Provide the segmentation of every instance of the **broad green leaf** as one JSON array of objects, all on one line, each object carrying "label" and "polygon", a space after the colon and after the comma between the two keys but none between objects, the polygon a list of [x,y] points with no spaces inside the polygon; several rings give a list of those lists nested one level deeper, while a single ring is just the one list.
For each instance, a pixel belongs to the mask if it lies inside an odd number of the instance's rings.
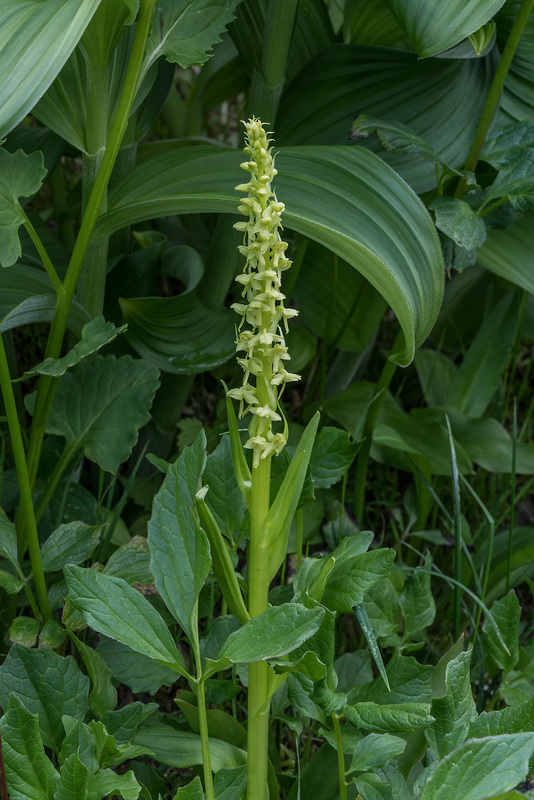
[{"label": "broad green leaf", "polygon": [[297,603],[286,603],[279,606],[273,606],[258,616],[252,618],[242,627],[230,635],[226,643],[219,654],[219,658],[228,660],[233,663],[247,663],[281,657],[294,650],[313,635],[320,628],[325,612],[321,607],[309,609]]},{"label": "broad green leaf", "polygon": [[359,447],[357,443],[351,441],[347,433],[338,428],[326,427],[321,429],[315,440],[310,460],[310,468],[315,486],[319,488],[328,488],[342,478],[353,462]]},{"label": "broad green leaf", "polygon": [[487,54],[494,45],[496,36],[496,26],[494,22],[488,22],[468,37],[469,40],[472,45],[476,55]]},{"label": "broad green leaf", "polygon": [[459,746],[463,744],[467,737],[470,729],[470,724],[476,719],[477,713],[472,694],[470,678],[471,651],[464,651],[446,665],[446,680],[447,690],[444,697],[432,699],[431,714],[436,720],[425,732],[426,737],[438,759],[442,758]]},{"label": "broad green leaf", "polygon": [[226,309],[208,309],[201,301],[196,290],[205,270],[200,255],[191,247],[180,245],[166,250],[162,260],[161,270],[163,274],[180,282],[185,287],[181,293],[172,297],[130,297],[119,300],[124,318],[128,323],[126,338],[142,357],[154,363],[164,371],[185,374],[208,370],[227,360],[235,351],[235,335],[232,314]]},{"label": "broad green leaf", "polygon": [[[413,357],[414,350],[428,335],[440,306],[443,289],[443,269],[440,249],[435,230],[426,211],[416,196],[397,175],[371,153],[357,147],[283,148],[277,156],[277,194],[286,204],[285,225],[331,249],[361,272],[385,298],[394,310],[405,333],[406,345],[403,351],[393,355],[397,363],[408,364]],[[173,214],[205,211],[235,213],[236,201],[233,189],[239,170],[240,153],[196,147],[167,152],[146,161],[118,183],[110,195],[107,214],[101,217],[96,235],[106,235],[134,221]],[[402,213],[392,210],[402,207]]]},{"label": "broad green leaf", "polygon": [[374,585],[387,576],[395,557],[395,553],[392,549],[381,548],[352,557],[335,564],[327,579],[322,601],[326,607],[340,613],[351,613],[353,606],[361,604],[367,591]]},{"label": "broad green leaf", "polygon": [[201,781],[199,775],[195,779],[185,786],[178,789],[172,800],[204,800],[204,794]]},{"label": "broad green leaf", "polygon": [[107,731],[119,743],[128,744],[131,740],[140,724],[158,709],[158,703],[153,703],[143,704],[136,701],[119,709],[104,712],[101,716],[101,720]]},{"label": "broad green leaf", "polygon": [[99,5],[100,0],[49,0],[45,3],[28,3],[21,0],[4,0],[0,14],[0,72],[10,79],[4,81],[0,90],[0,138],[4,136],[28,113],[50,85],[72,52]]},{"label": "broad green leaf", "polygon": [[152,32],[147,44],[147,54],[143,68],[145,72],[156,59],[163,55],[169,62],[176,62],[183,68],[203,64],[208,58],[213,45],[220,41],[220,35],[234,18],[233,12],[240,0],[159,0],[156,9]]},{"label": "broad green leaf", "polygon": [[518,153],[508,160],[500,170],[486,197],[484,205],[498,198],[507,197],[515,208],[522,212],[530,211],[534,205],[534,160],[531,149],[522,148]]},{"label": "broad green leaf", "polygon": [[82,674],[71,655],[64,658],[48,649],[32,650],[13,644],[0,670],[0,704],[7,709],[9,695],[14,692],[31,713],[38,713],[41,732],[45,746],[58,750],[64,735],[61,719],[64,714],[83,719],[88,709],[89,678]]},{"label": "broad green leaf", "polygon": [[382,781],[378,775],[372,773],[368,773],[354,778],[354,782],[357,788],[358,792],[364,800],[393,800],[392,789]]},{"label": "broad green leaf", "polygon": [[362,604],[365,609],[375,635],[379,639],[394,634],[398,630],[397,607],[397,594],[390,580],[386,579],[373,586],[366,595]]},{"label": "broad green leaf", "polygon": [[232,462],[230,436],[223,436],[215,450],[208,455],[206,466],[203,476],[203,484],[209,488],[207,503],[223,534],[233,540],[246,510],[246,505],[237,482]]},{"label": "broad green leaf", "polygon": [[[154,751],[156,760],[166,765],[183,768],[202,764],[202,753],[200,735],[178,730],[163,722],[155,716],[146,721],[138,730],[134,738],[134,744],[146,746]],[[246,752],[240,748],[211,736],[209,740],[212,771],[217,772],[223,768],[234,768],[246,764]]]},{"label": "broad green leaf", "polygon": [[[42,153],[36,152],[29,155],[20,150],[12,154],[0,146],[0,213],[2,221],[0,228],[0,266],[8,267],[14,264],[21,255],[22,251],[18,235],[18,228],[24,223],[26,218],[19,202],[19,197],[29,197],[39,190],[46,175]],[[5,80],[4,86],[10,82]]]},{"label": "broad green leaf", "polygon": [[84,615],[89,625],[95,630],[120,642],[182,675],[187,675],[183,662],[166,625],[160,615],[141,594],[120,579],[98,573],[93,570],[67,565],[65,572],[70,598],[73,603]]},{"label": "broad green leaf", "polygon": [[[207,711],[207,723],[209,736],[228,742],[238,747],[246,747],[247,734],[246,731],[240,723],[231,715],[219,709],[209,709]],[[193,693],[181,690],[176,699],[176,703],[184,715],[192,731],[197,734],[200,734],[200,724],[199,711],[195,696]]]},{"label": "broad green leaf", "polygon": [[503,4],[504,0],[449,0],[446,10],[438,0],[425,0],[424,5],[417,0],[386,0],[389,6],[421,58],[435,55],[452,47],[490,21]]},{"label": "broad green leaf", "polygon": [[50,760],[45,752],[39,731],[38,715],[30,713],[16,694],[11,694],[9,701],[1,700],[6,712],[0,720],[3,756],[7,786],[11,800],[49,800],[53,796],[54,786],[57,774]]},{"label": "broad green leaf", "polygon": [[150,559],[147,541],[145,537],[135,535],[129,541],[119,547],[109,558],[103,570],[103,573],[124,579],[129,584],[139,583],[152,584],[154,579],[149,567]]},{"label": "broad green leaf", "polygon": [[448,664],[463,652],[465,636],[463,633],[458,639],[442,656],[436,665],[432,674],[432,679],[431,683],[432,691],[432,699],[438,698],[440,699],[445,697],[447,693],[446,673]]},{"label": "broad green leaf", "polygon": [[46,622],[43,626],[39,635],[38,646],[39,648],[46,647],[53,649],[59,648],[65,640],[67,636],[67,632],[61,624],[53,619]]},{"label": "broad green leaf", "polygon": [[30,648],[35,647],[40,626],[39,620],[32,617],[18,616],[13,621],[9,629],[9,642],[25,647]]},{"label": "broad green leaf", "polygon": [[529,264],[529,259],[534,242],[533,227],[534,215],[526,214],[507,229],[493,229],[488,232],[488,237],[477,256],[479,263],[487,269],[534,294],[534,279]]},{"label": "broad green leaf", "polygon": [[382,47],[403,47],[406,43],[406,35],[389,8],[385,0],[347,0],[344,5],[344,15],[343,30],[345,42],[352,44],[377,46]]},{"label": "broad green leaf", "polygon": [[509,357],[511,347],[517,330],[519,305],[520,299],[517,293],[509,293],[504,296],[484,321],[471,345],[458,372],[449,396],[449,403],[461,412],[471,417],[481,417],[496,390]]},{"label": "broad green leaf", "polygon": [[148,692],[153,695],[159,690],[162,685],[170,686],[176,681],[175,671],[128,647],[108,637],[101,635],[97,650],[111,670],[113,675],[119,682],[129,686],[133,692],[140,693]]},{"label": "broad green leaf", "polygon": [[487,233],[484,221],[466,202],[455,198],[442,196],[432,201],[430,208],[435,211],[436,219],[436,227],[448,236],[458,245],[468,250],[479,247],[484,243]]},{"label": "broad green leaf", "polygon": [[377,676],[372,682],[355,686],[349,693],[349,701],[352,705],[355,702],[373,701],[386,704],[421,702],[430,703],[431,697],[431,686],[432,668],[428,665],[419,664],[413,657],[402,655],[399,649],[395,649],[386,667],[389,690],[381,677]]},{"label": "broad green leaf", "polygon": [[100,540],[101,525],[90,526],[80,522],[71,522],[59,526],[48,538],[41,547],[41,556],[44,573],[62,569],[66,563],[80,564],[90,557]]},{"label": "broad green leaf", "polygon": [[427,726],[433,721],[429,713],[430,707],[424,703],[412,703],[378,704],[374,702],[362,702],[352,705],[347,705],[342,713],[358,728],[383,733],[414,733]]},{"label": "broad green leaf", "polygon": [[53,800],[87,800],[88,796],[87,791],[87,785],[89,773],[87,768],[80,759],[77,753],[72,753],[63,763],[61,767],[59,779],[53,796]]},{"label": "broad green leaf", "polygon": [[523,120],[503,125],[493,125],[485,140],[480,159],[486,161],[497,169],[510,162],[522,151],[531,148],[534,144],[534,124],[532,120]]},{"label": "broad green leaf", "polygon": [[440,351],[421,348],[416,352],[414,363],[425,400],[429,406],[447,406],[450,387],[456,378],[457,368],[453,361]]},{"label": "broad green leaf", "polygon": [[406,747],[406,741],[398,737],[386,733],[382,734],[371,733],[366,736],[357,744],[352,756],[352,760],[347,773],[358,771],[364,772],[385,766],[392,759],[403,752]]},{"label": "broad green leaf", "polygon": [[484,712],[479,716],[473,720],[469,728],[469,738],[479,738],[495,736],[502,734],[518,733],[524,731],[534,731],[534,697],[533,699],[507,707],[498,711]]},{"label": "broad green leaf", "polygon": [[120,464],[128,458],[137,439],[139,429],[150,419],[149,410],[156,390],[159,384],[157,368],[142,361],[126,356],[117,359],[113,356],[104,357],[96,355],[89,360],[84,359],[73,369],[63,375],[58,384],[47,426],[47,431],[66,438],[66,445],[73,454],[82,448],[87,458],[95,462],[103,469],[112,473],[118,472]]},{"label": "broad green leaf", "polygon": [[[277,145],[347,145],[353,116],[363,114],[407,126],[436,152],[441,162],[453,168],[461,166],[466,160],[492,79],[496,64],[492,57],[484,59],[428,59],[422,62],[412,53],[378,47],[336,45],[323,50],[301,71],[284,92],[276,122]],[[415,152],[385,153],[376,137],[365,140],[365,146],[378,154],[419,193],[435,189],[437,181],[435,166]]]},{"label": "broad green leaf", "polygon": [[491,607],[491,612],[502,635],[504,641],[510,653],[506,652],[502,644],[497,637],[494,627],[490,625],[489,620],[485,620],[483,624],[483,630],[486,636],[485,645],[489,654],[498,667],[507,674],[517,663],[519,656],[518,644],[519,624],[521,613],[520,605],[514,590],[510,590],[507,595],[493,603]]},{"label": "broad green leaf", "polygon": [[205,533],[194,519],[195,499],[206,462],[206,436],[202,431],[193,445],[185,449],[177,460],[169,468],[162,486],[154,500],[152,515],[148,524],[148,543],[151,559],[151,569],[158,590],[165,603],[190,640],[196,641],[198,636],[196,615],[199,594],[211,567],[209,544]]},{"label": "broad green leaf", "polygon": [[405,621],[404,638],[409,639],[415,633],[431,625],[435,618],[436,608],[431,589],[431,578],[429,571],[432,566],[432,557],[428,553],[422,568],[416,568],[411,576],[407,577],[399,599],[399,605]]},{"label": "broad green leaf", "polygon": [[126,800],[137,800],[141,787],[137,781],[132,770],[120,775],[109,769],[99,771],[88,780],[87,793],[88,800],[101,800],[101,798],[111,795],[118,795]]},{"label": "broad green leaf", "polygon": [[356,141],[366,137],[375,132],[382,147],[388,152],[407,153],[413,153],[435,165],[440,165],[442,160],[436,150],[427,142],[410,128],[402,123],[379,119],[365,114],[358,114],[352,124],[351,131],[351,140]]},{"label": "broad green leaf", "polygon": [[111,682],[112,674],[110,669],[96,650],[82,642],[75,634],[71,634],[70,638],[81,656],[92,684],[92,690],[89,697],[89,703],[92,710],[98,717],[102,717],[104,713],[114,708],[117,702],[117,693]]},{"label": "broad green leaf", "polygon": [[126,325],[116,329],[115,324],[105,321],[103,315],[93,319],[84,326],[81,335],[81,340],[64,356],[58,359],[48,358],[29,371],[26,371],[20,380],[39,374],[58,377],[64,374],[68,369],[77,364],[85,357],[97,351],[115,339],[118,335],[126,330]]},{"label": "broad green leaf", "polygon": [[0,569],[0,587],[4,589],[9,594],[17,594],[23,588],[24,584],[24,580],[19,579],[13,574],[4,570]]},{"label": "broad green leaf", "polygon": [[322,663],[314,652],[309,650],[301,656],[295,654],[290,658],[271,659],[270,664],[278,674],[289,672],[302,674],[313,681],[319,681],[325,679],[327,671],[326,665]]},{"label": "broad green leaf", "polygon": [[470,740],[450,753],[438,763],[423,787],[419,800],[450,800],[451,794],[463,800],[478,800],[510,790],[523,780],[527,774],[529,759],[534,749],[534,733],[520,733],[480,739]]},{"label": "broad green leaf", "polygon": [[215,777],[214,786],[215,797],[219,800],[241,800],[246,787],[247,778],[246,773],[246,766],[229,769],[221,769]]},{"label": "broad green leaf", "polygon": [[[523,29],[518,43],[507,75],[503,92],[500,102],[500,108],[504,119],[522,120],[532,118],[534,105],[534,95],[532,81],[534,74],[534,59],[532,46],[534,41],[534,18],[530,15]],[[497,43],[502,52],[519,11],[521,4],[521,0],[507,0],[496,17],[497,27]]]}]

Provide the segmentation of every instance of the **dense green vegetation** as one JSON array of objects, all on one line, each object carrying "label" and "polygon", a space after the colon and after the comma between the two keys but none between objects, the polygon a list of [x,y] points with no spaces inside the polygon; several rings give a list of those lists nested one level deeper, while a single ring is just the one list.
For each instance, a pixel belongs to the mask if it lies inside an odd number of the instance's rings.
[{"label": "dense green vegetation", "polygon": [[534,0],[125,0],[4,0],[0,11],[0,642],[0,800],[300,800],[507,800],[534,796],[534,598],[533,277],[534,215]]}]

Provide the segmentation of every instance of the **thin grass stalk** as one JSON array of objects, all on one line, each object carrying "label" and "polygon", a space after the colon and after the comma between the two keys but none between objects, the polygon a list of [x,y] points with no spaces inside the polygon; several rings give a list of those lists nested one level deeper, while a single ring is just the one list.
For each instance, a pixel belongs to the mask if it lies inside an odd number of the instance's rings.
[{"label": "thin grass stalk", "polygon": [[517,401],[514,397],[513,422],[512,462],[511,471],[511,489],[509,527],[509,533],[507,559],[506,586],[506,593],[510,591],[511,569],[513,550],[513,543],[515,519],[516,493],[516,472],[517,450]]},{"label": "thin grass stalk", "polygon": [[459,481],[457,463],[455,449],[449,419],[447,415],[446,421],[449,438],[450,447],[454,510],[453,518],[455,547],[454,548],[454,573],[455,581],[453,610],[454,608],[454,636],[455,640],[459,638],[461,625],[461,602],[462,598],[461,593],[462,565],[462,526]]}]

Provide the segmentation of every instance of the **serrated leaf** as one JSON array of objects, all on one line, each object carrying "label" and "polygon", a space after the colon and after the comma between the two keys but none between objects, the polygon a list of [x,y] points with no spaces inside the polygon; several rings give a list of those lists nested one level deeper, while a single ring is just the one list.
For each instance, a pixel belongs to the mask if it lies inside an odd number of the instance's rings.
[{"label": "serrated leaf", "polygon": [[120,579],[98,573],[93,570],[68,565],[65,569],[65,576],[69,590],[69,596],[74,605],[82,612],[89,625],[98,632],[115,639],[181,674],[187,676],[187,672],[169,631],[162,618],[145,597]]},{"label": "serrated leaf", "polygon": [[97,351],[109,343],[126,330],[126,325],[116,328],[114,324],[105,321],[103,316],[99,316],[84,325],[81,335],[81,340],[64,356],[58,359],[48,358],[32,369],[25,372],[20,380],[39,374],[43,374],[48,376],[59,377],[86,357]]},{"label": "serrated leaf", "polygon": [[328,488],[341,479],[351,465],[359,449],[359,444],[351,441],[349,435],[338,428],[324,427],[319,432],[315,440],[310,460],[310,469],[314,483],[317,488]]},{"label": "serrated leaf", "polygon": [[87,768],[80,759],[77,753],[73,753],[64,761],[61,767],[59,779],[53,796],[53,800],[87,800],[87,785],[89,773]]},{"label": "serrated leaf", "polygon": [[[20,150],[12,154],[0,145],[0,214],[2,221],[0,228],[0,266],[7,267],[13,265],[21,255],[22,252],[17,230],[26,219],[19,202],[19,197],[29,197],[39,190],[46,175],[42,153],[36,152],[29,155]],[[4,86],[11,82],[5,81]]]},{"label": "serrated leaf", "polygon": [[453,240],[457,245],[469,250],[479,247],[484,243],[487,233],[484,221],[466,202],[455,198],[442,196],[432,201],[430,208],[436,212],[436,227]]},{"label": "serrated leaf", "polygon": [[430,724],[433,720],[429,713],[430,706],[423,703],[412,703],[378,704],[374,702],[361,702],[353,705],[347,705],[343,713],[355,726],[362,729],[384,733],[414,733]]},{"label": "serrated leaf", "polygon": [[408,639],[415,633],[431,625],[435,618],[436,608],[431,589],[431,576],[429,572],[432,566],[432,557],[427,553],[423,567],[415,569],[411,576],[407,577],[399,598],[399,605],[405,621],[404,638]]},{"label": "serrated leaf", "polygon": [[103,470],[113,473],[118,472],[120,464],[128,458],[137,439],[139,429],[150,419],[149,410],[156,390],[159,384],[157,368],[142,361],[126,356],[117,359],[113,356],[104,357],[96,355],[89,360],[84,359],[73,369],[62,376],[58,384],[47,425],[47,432],[65,437],[67,448],[74,453],[82,448],[87,458],[97,463]]},{"label": "serrated leaf", "polygon": [[447,50],[475,32],[489,21],[503,4],[504,0],[450,0],[445,15],[439,0],[426,0],[423,5],[417,0],[385,0],[422,59]]},{"label": "serrated leaf", "polygon": [[502,643],[497,636],[494,628],[486,618],[483,624],[483,630],[486,636],[485,645],[491,657],[500,669],[503,669],[506,675],[516,664],[519,657],[518,643],[519,623],[521,612],[520,605],[514,590],[510,590],[506,596],[494,602],[491,607],[491,612],[501,634],[503,640],[508,649],[508,654],[505,650]]},{"label": "serrated leaf", "polygon": [[442,758],[456,748],[463,744],[468,735],[471,723],[476,719],[477,713],[472,694],[470,676],[471,650],[461,653],[446,665],[446,684],[447,688],[445,696],[441,698],[433,698],[431,712],[436,721],[425,732],[426,737],[438,759]]},{"label": "serrated leaf", "polygon": [[497,711],[483,712],[473,720],[469,728],[469,737],[476,738],[488,737],[503,734],[518,733],[524,731],[534,731],[534,698]]},{"label": "serrated leaf", "polygon": [[28,648],[34,647],[36,643],[40,625],[39,620],[32,617],[18,616],[13,621],[9,629],[9,642]]},{"label": "serrated leaf", "polygon": [[327,578],[322,601],[325,606],[340,613],[351,613],[353,606],[361,604],[367,591],[374,585],[387,576],[395,557],[395,553],[392,549],[381,548],[343,560],[339,565],[335,564]]},{"label": "serrated leaf", "polygon": [[163,55],[169,62],[176,62],[183,68],[203,64],[208,58],[213,45],[220,41],[220,35],[234,18],[233,12],[240,0],[177,0],[159,0],[156,10],[152,32],[147,43],[147,54],[144,66],[144,72],[158,58]]},{"label": "serrated leaf", "polygon": [[195,499],[206,462],[206,438],[203,430],[192,446],[185,448],[181,455],[169,468],[162,486],[154,500],[152,515],[148,524],[148,543],[151,559],[151,568],[157,589],[171,612],[191,641],[196,641],[198,636],[196,617],[198,596],[211,567],[209,544],[205,533],[194,519]]},{"label": "serrated leaf", "polygon": [[473,740],[470,740],[453,751],[438,763],[423,786],[419,800],[450,800],[451,792],[464,800],[478,800],[510,790],[523,780],[527,774],[529,759],[534,749],[534,733],[520,733]]},{"label": "serrated leaf", "polygon": [[61,719],[65,714],[82,719],[88,709],[89,678],[82,674],[71,655],[64,659],[49,649],[31,650],[13,644],[0,670],[0,704],[6,709],[9,696],[14,691],[30,712],[39,714],[39,722],[44,744],[49,747],[58,750],[64,735]]},{"label": "serrated leaf", "polygon": [[[314,239],[335,252],[363,274],[385,298],[397,315],[406,337],[406,348],[393,356],[398,363],[407,364],[413,357],[414,349],[428,336],[440,306],[444,280],[442,258],[436,234],[428,214],[416,196],[397,175],[378,158],[365,149],[344,147],[282,148],[277,155],[277,194],[286,204],[284,225]],[[185,212],[203,211],[235,213],[236,200],[233,188],[239,171],[240,154],[211,148],[195,147],[168,151],[146,161],[117,183],[110,195],[107,213],[101,216],[95,233],[98,238],[137,220]],[[410,245],[400,246],[409,234]]]},{"label": "serrated leaf", "polygon": [[45,573],[62,569],[66,563],[80,564],[90,557],[100,540],[101,525],[87,525],[82,522],[72,522],[60,525],[48,538],[41,547],[42,568]]},{"label": "serrated leaf", "polygon": [[241,800],[246,787],[247,780],[246,771],[246,766],[242,766],[231,769],[222,769],[216,774],[214,782],[214,792],[217,800]]},{"label": "serrated leaf", "polygon": [[11,800],[48,800],[52,795],[57,774],[50,760],[45,752],[39,731],[39,723],[37,715],[27,710],[21,700],[13,693],[7,702],[1,701],[6,711],[0,722],[1,727],[3,756],[7,786]]}]

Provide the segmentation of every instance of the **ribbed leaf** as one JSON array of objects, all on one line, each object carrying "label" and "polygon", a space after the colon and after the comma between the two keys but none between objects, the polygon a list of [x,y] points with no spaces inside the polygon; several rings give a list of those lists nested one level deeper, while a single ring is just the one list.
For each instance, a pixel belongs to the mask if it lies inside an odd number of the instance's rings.
[{"label": "ribbed leaf", "polygon": [[449,0],[445,4],[440,0],[385,0],[404,29],[421,58],[435,55],[452,47],[487,23],[503,4],[504,0]]},{"label": "ribbed leaf", "polygon": [[[508,73],[500,103],[501,110],[509,117],[515,120],[527,119],[533,116],[534,108],[534,17],[531,13],[523,31]],[[518,12],[521,5],[521,0],[508,0],[497,16],[497,42],[502,52]]]},{"label": "ribbed leaf", "polygon": [[[384,119],[394,120],[410,127],[414,133],[426,140],[445,163],[453,167],[461,166],[467,157],[495,68],[494,57],[475,59],[430,59],[420,62],[415,54],[375,47],[336,45],[322,51],[303,69],[287,88],[282,99],[276,123],[277,142],[278,146],[310,144],[348,144],[354,114],[363,114]],[[416,191],[421,192],[436,187],[435,167],[412,153],[402,154],[384,153],[374,136],[364,142],[405,178]]]},{"label": "ribbed leaf", "polygon": [[[285,222],[286,226],[306,235],[331,249],[357,269],[374,285],[392,307],[403,328],[406,344],[403,352],[394,355],[399,364],[410,364],[416,347],[426,338],[438,313],[443,290],[443,267],[438,240],[429,216],[417,197],[395,173],[377,157],[363,149],[343,147],[293,148],[281,151],[277,158],[277,195],[286,203]],[[137,221],[177,213],[235,211],[236,200],[233,188],[239,177],[240,154],[203,147],[194,147],[160,154],[139,166],[117,185],[98,228],[101,236]]]},{"label": "ribbed leaf", "polygon": [[514,283],[534,294],[534,274],[531,267],[531,260],[534,243],[534,218],[532,214],[527,214],[507,229],[493,229],[489,231],[486,241],[478,253],[477,257],[480,264],[496,274]]},{"label": "ribbed leaf", "polygon": [[0,72],[4,77],[0,90],[0,138],[10,131],[28,113],[54,80],[76,45],[96,10],[101,0],[51,0],[29,3],[25,0],[3,0],[0,12]]}]

